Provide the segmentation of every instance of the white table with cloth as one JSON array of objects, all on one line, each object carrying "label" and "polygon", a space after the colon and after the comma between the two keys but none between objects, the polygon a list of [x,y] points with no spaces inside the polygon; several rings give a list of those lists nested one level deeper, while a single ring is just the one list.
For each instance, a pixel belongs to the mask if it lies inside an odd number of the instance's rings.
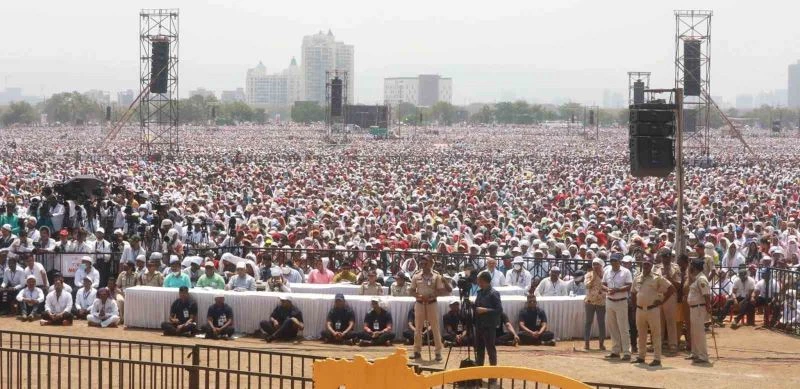
[{"label": "white table with cloth", "polygon": [[[213,304],[213,296],[218,293],[224,294],[226,302],[234,311],[234,326],[237,333],[254,333],[259,327],[260,321],[267,319],[278,303],[278,297],[285,294],[272,292],[239,292],[198,289],[190,289],[190,293],[197,303],[199,323],[205,323],[208,307]],[[125,325],[134,328],[160,328],[160,324],[168,318],[170,306],[178,296],[178,289],[138,286],[126,289],[125,304]],[[558,339],[582,338],[585,313],[582,297],[539,297],[538,304],[547,314],[549,327]],[[302,335],[309,339],[317,339],[324,328],[327,314],[334,301],[334,294],[290,293],[294,305],[303,313],[305,328]],[[389,297],[383,296],[383,300],[388,302],[388,310],[392,315],[394,332],[400,337],[402,332],[406,327],[406,321],[409,310],[413,307],[414,299],[410,297]],[[365,316],[371,308],[371,296],[352,296],[346,296],[346,301],[354,311],[356,318],[356,329],[360,331]],[[516,328],[518,328],[517,315],[526,303],[526,296],[502,296],[503,308]],[[438,299],[439,311],[442,315],[447,312],[449,303],[458,297],[446,296]],[[597,327],[595,323],[592,336],[597,336]]]},{"label": "white table with cloth", "polygon": [[[293,293],[300,293],[304,294],[311,293],[330,294],[334,295],[340,293],[346,296],[350,296],[359,295],[361,290],[361,285],[347,283],[327,284],[293,283],[289,284]],[[513,295],[524,296],[528,292],[524,289],[516,286],[503,286],[494,288],[503,296],[509,296]],[[383,287],[383,295],[388,297],[389,291],[389,287]],[[452,296],[458,296],[459,292],[457,288],[453,288]]]}]

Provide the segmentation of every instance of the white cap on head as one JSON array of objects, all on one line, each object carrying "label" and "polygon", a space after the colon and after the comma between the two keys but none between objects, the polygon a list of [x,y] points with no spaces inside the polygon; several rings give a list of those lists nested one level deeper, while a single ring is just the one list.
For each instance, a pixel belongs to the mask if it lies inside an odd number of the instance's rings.
[{"label": "white cap on head", "polygon": [[280,268],[276,267],[272,267],[270,270],[270,273],[271,277],[279,277],[281,276],[281,272]]},{"label": "white cap on head", "polygon": [[99,227],[95,230],[95,234],[105,234],[105,230],[101,227]]},{"label": "white cap on head", "polygon": [[244,262],[240,262],[236,264],[236,269],[246,269],[246,263]]},{"label": "white cap on head", "polygon": [[29,275],[26,277],[26,281],[29,280],[36,280],[36,277],[33,275]]},{"label": "white cap on head", "polygon": [[558,266],[552,266],[549,271],[552,272],[559,272],[559,274],[561,270],[560,269]]},{"label": "white cap on head", "polygon": [[170,265],[177,263],[180,263],[180,259],[175,255],[171,255],[169,261]]},{"label": "white cap on head", "polygon": [[602,267],[606,266],[605,265],[604,261],[602,259],[598,258],[594,258],[592,261],[592,264],[598,264]]},{"label": "white cap on head", "polygon": [[82,256],[81,258],[81,262],[89,262],[93,264],[94,262],[93,258],[89,256]]}]

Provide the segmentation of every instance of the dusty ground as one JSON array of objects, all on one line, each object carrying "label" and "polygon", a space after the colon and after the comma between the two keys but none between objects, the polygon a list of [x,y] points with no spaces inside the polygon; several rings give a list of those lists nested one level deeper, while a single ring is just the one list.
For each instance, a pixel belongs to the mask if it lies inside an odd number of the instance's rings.
[{"label": "dusty ground", "polygon": [[[662,368],[651,368],[604,361],[600,351],[573,351],[573,342],[563,340],[555,347],[500,347],[499,358],[501,364],[527,367],[546,370],[566,375],[584,381],[668,388],[708,387],[713,388],[785,388],[800,387],[800,377],[797,373],[796,367],[800,361],[800,339],[767,330],[744,327],[734,331],[727,328],[715,329],[719,351],[719,361],[714,359],[713,342],[709,334],[708,341],[714,363],[709,367],[697,367],[683,359],[685,353],[672,357],[664,357]],[[212,341],[196,338],[165,338],[158,331],[117,328],[101,330],[87,327],[85,322],[77,322],[71,327],[42,327],[35,323],[22,323],[10,318],[0,318],[0,328],[5,330],[93,337],[110,339],[176,343],[191,345],[196,343],[229,347],[238,347],[327,356],[344,357],[360,354],[370,359],[390,354],[391,349],[382,347],[364,349],[350,346],[332,346],[313,341],[307,341],[300,344],[266,344],[258,339],[245,337],[231,341]],[[466,356],[466,350],[453,349],[447,369],[457,367],[460,360]],[[265,371],[264,362],[253,362],[241,368]],[[443,368],[445,363],[421,362],[426,366]],[[2,338],[2,347],[9,347],[7,338]],[[580,348],[583,341],[576,341],[574,345]],[[423,357],[427,360],[427,348],[423,350]],[[217,358],[212,355],[202,357],[213,360]],[[307,368],[303,375],[311,376]],[[227,360],[219,363],[227,365]],[[134,359],[140,356],[132,355]]]}]

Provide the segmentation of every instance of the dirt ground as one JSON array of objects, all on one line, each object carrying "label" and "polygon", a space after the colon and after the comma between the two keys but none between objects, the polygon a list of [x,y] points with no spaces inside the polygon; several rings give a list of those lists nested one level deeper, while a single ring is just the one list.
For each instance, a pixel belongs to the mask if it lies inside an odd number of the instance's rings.
[{"label": "dirt ground", "polygon": [[[711,387],[716,388],[785,388],[800,387],[800,378],[796,367],[800,361],[800,338],[752,327],[744,327],[734,331],[728,328],[715,329],[720,359],[715,359],[713,338],[707,336],[713,365],[705,367],[694,366],[683,358],[684,354],[664,358],[662,368],[656,368],[605,361],[601,351],[573,351],[573,345],[581,349],[583,341],[561,341],[556,347],[499,347],[499,364],[527,367],[551,371],[584,381],[665,388]],[[231,341],[213,341],[197,338],[165,338],[159,331],[121,328],[111,329],[88,328],[85,322],[77,322],[71,327],[43,327],[35,323],[23,323],[4,316],[0,321],[0,329],[12,331],[94,337],[98,338],[193,345],[202,344],[325,356],[346,357],[359,354],[371,359],[387,355],[393,351],[386,347],[364,348],[328,345],[313,341],[306,341],[299,344],[268,344],[256,338],[244,337]],[[456,368],[460,360],[466,356],[466,349],[452,349],[447,369]],[[443,368],[446,364],[428,362],[427,346],[423,351],[423,366]],[[9,347],[4,339],[2,347]],[[597,344],[595,340],[592,345],[596,350]]]}]

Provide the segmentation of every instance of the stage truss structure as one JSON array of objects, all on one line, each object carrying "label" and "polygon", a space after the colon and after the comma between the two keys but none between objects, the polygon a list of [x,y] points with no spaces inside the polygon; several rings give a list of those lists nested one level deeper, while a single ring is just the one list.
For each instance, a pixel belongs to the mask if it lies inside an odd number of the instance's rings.
[{"label": "stage truss structure", "polygon": [[[711,37],[710,33],[712,10],[674,10],[675,20],[675,88],[684,88],[684,96],[683,107],[684,117],[683,146],[685,150],[684,157],[689,158],[710,161],[710,118],[711,108],[710,95],[711,75],[710,70],[711,58],[710,51]],[[686,57],[685,48],[685,42],[697,42],[700,46],[699,53],[700,79],[696,79],[683,65]],[[687,94],[686,82],[699,82],[700,92],[696,95]],[[686,125],[693,122],[695,125]]]},{"label": "stage truss structure", "polygon": [[[180,151],[179,124],[179,9],[141,9],[139,23],[140,59],[139,63],[140,85],[139,113],[141,132],[141,151],[149,156],[157,155],[162,156],[174,155]],[[153,53],[153,42],[165,42],[169,43],[168,62],[162,69],[152,69]],[[163,71],[167,73],[167,89],[161,93],[156,93],[152,91],[155,79],[159,77]]]}]

